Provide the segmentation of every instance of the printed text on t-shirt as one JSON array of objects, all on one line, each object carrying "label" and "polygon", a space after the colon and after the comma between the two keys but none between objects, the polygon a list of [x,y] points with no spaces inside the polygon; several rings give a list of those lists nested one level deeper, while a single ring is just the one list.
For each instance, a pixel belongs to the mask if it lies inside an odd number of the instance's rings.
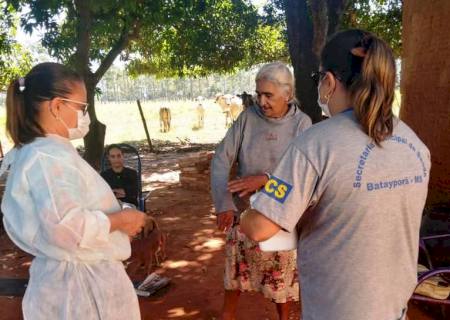
[{"label": "printed text on t-shirt", "polygon": [[[366,183],[367,191],[377,190],[384,189],[392,189],[396,188],[400,186],[404,186],[413,183],[422,183],[424,178],[426,178],[428,173],[423,159],[421,154],[412,143],[408,143],[407,138],[402,137],[394,135],[388,140],[402,145],[407,146],[409,151],[414,153],[416,157],[419,161],[421,165],[422,170],[421,174],[411,177],[395,178],[387,180]],[[353,183],[353,188],[360,189],[362,185],[364,170],[371,154],[376,145],[372,141],[371,143],[367,144],[358,159],[354,182]]]}]

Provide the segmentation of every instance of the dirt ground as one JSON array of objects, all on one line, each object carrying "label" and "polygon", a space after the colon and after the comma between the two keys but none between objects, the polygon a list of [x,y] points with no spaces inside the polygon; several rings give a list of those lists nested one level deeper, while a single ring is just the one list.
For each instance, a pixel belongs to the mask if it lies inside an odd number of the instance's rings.
[{"label": "dirt ground", "polygon": [[[151,190],[148,208],[159,222],[161,229],[167,233],[167,258],[156,271],[171,279],[171,285],[150,298],[139,298],[142,319],[219,319],[223,296],[223,286],[222,281],[224,253],[223,254],[224,235],[216,230],[211,199],[207,192],[182,189],[176,180],[177,170],[176,159],[183,154],[165,154],[167,155],[144,159],[144,179],[147,189]],[[11,243],[3,232],[0,236],[0,278],[27,278],[31,257],[21,251]],[[241,298],[238,310],[238,320],[260,320],[277,319],[274,304],[255,293],[244,293]],[[21,310],[21,298],[7,297],[0,297],[0,320],[14,320],[22,319]],[[409,320],[427,320],[439,318],[428,316],[415,305],[410,305]],[[290,319],[299,319],[299,305],[295,304]],[[146,276],[141,272],[129,276],[134,280],[141,280]]]}]

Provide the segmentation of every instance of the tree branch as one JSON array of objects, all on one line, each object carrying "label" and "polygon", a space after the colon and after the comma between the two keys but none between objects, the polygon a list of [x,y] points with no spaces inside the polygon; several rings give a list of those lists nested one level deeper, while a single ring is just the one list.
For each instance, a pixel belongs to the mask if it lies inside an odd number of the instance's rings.
[{"label": "tree branch", "polygon": [[112,47],[106,56],[102,61],[93,76],[94,82],[98,83],[103,76],[110,67],[118,55],[128,46],[130,42],[138,37],[140,29],[141,23],[137,20],[130,33],[128,28],[124,27],[119,39],[117,41]]},{"label": "tree branch", "polygon": [[76,51],[74,55],[74,63],[76,68],[85,78],[86,81],[91,72],[89,68],[89,55],[91,36],[92,15],[90,10],[88,1],[82,0],[75,0],[74,2],[75,8],[80,18],[77,28],[77,33],[78,39],[77,44]]}]

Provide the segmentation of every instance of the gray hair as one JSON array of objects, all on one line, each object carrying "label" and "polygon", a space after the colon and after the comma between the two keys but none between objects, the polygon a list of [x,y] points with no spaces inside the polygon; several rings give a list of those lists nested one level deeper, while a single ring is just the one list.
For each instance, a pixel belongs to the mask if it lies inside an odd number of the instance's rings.
[{"label": "gray hair", "polygon": [[262,66],[256,75],[255,82],[257,82],[261,80],[265,81],[269,81],[283,88],[290,97],[290,101],[295,101],[295,79],[292,73],[288,67],[284,63],[280,62],[272,62]]}]

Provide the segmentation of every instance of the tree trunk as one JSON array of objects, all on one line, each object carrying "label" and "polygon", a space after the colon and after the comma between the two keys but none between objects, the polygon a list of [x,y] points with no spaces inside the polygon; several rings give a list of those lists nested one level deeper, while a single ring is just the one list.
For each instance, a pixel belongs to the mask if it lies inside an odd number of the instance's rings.
[{"label": "tree trunk", "polygon": [[89,132],[84,139],[85,151],[84,155],[84,159],[93,166],[96,170],[100,170],[100,164],[101,158],[103,154],[105,134],[106,130],[106,126],[97,119],[95,111],[95,93],[96,83],[91,80],[85,80],[86,84],[87,94],[87,100],[89,104],[89,114],[91,121],[90,128]]},{"label": "tree trunk", "polygon": [[319,56],[330,30],[335,31],[338,25],[344,8],[348,0],[315,0],[311,2],[311,8],[308,7],[308,1],[304,0],[284,0],[284,7],[286,16],[289,50],[296,81],[296,96],[300,103],[302,110],[311,117],[313,123],[319,122],[322,118],[321,111],[317,103],[317,84],[310,78],[311,72],[319,70]]},{"label": "tree trunk", "polygon": [[317,104],[317,89],[316,85],[310,76],[311,72],[318,70],[318,58],[313,52],[313,42],[314,32],[312,22],[308,12],[308,8],[306,0],[284,0],[287,27],[289,50],[296,81],[296,96],[300,103],[302,110],[311,117],[313,124],[321,120],[321,111]]}]

